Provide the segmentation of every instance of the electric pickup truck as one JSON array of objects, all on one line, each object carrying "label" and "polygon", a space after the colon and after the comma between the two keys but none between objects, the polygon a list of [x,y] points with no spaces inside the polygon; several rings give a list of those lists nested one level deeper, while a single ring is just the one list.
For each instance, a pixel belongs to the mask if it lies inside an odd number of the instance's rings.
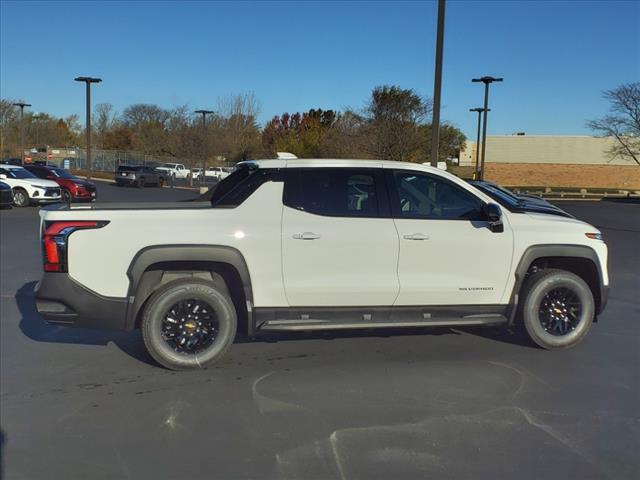
[{"label": "electric pickup truck", "polygon": [[218,361],[233,342],[238,328],[250,337],[258,332],[485,325],[523,328],[537,345],[546,349],[569,348],[581,341],[608,301],[607,247],[596,227],[557,212],[527,211],[526,206],[511,209],[494,204],[492,198],[448,172],[422,165],[389,161],[282,159],[244,162],[215,187],[208,202],[129,204],[52,205],[40,210],[44,274],[36,289],[37,310],[51,324],[90,328],[125,330],[141,329],[146,349],[159,364],[171,369],[201,368]]}]

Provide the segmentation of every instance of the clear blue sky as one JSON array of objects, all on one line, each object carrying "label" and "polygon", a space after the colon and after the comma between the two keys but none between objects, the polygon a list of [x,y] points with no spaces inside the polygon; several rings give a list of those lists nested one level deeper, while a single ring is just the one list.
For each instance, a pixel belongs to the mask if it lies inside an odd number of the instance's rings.
[{"label": "clear blue sky", "polygon": [[[111,102],[119,111],[131,103],[154,103],[168,108],[185,103],[194,108],[214,108],[217,96],[254,91],[261,103],[261,122],[276,114],[318,108],[360,108],[376,85],[395,84],[432,96],[437,2],[162,2],[25,2],[1,1],[0,94],[2,98],[23,99],[33,104],[33,110],[61,116],[84,112],[83,87],[72,79],[78,75],[100,76],[104,81],[92,90],[94,103]],[[640,1],[496,2],[450,0],[447,4],[442,118],[460,127],[471,138],[475,138],[475,116],[468,109],[482,104],[482,87],[469,79],[486,74],[505,77],[505,82],[492,88],[489,134],[507,134],[522,130],[530,134],[586,134],[584,120],[605,113],[606,105],[599,92],[625,82],[640,80]]]}]

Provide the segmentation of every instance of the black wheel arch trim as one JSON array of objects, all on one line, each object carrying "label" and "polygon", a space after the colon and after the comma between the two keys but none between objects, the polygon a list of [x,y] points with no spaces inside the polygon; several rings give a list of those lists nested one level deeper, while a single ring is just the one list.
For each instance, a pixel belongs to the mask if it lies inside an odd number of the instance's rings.
[{"label": "black wheel arch trim", "polygon": [[135,324],[138,313],[143,304],[142,300],[136,302],[136,293],[143,275],[154,264],[177,262],[213,262],[231,265],[237,271],[241,281],[247,306],[247,324],[250,331],[252,326],[253,294],[250,274],[247,264],[241,252],[233,247],[221,245],[208,245],[177,244],[173,245],[157,245],[145,247],[135,254],[126,273],[129,278],[129,285],[127,297],[128,302],[125,324],[127,330],[135,329]]},{"label": "black wheel arch trim", "polygon": [[597,253],[590,247],[584,245],[562,244],[541,244],[529,246],[522,255],[515,270],[515,281],[510,300],[509,324],[513,325],[518,308],[519,298],[519,293],[521,289],[529,267],[538,259],[550,257],[581,258],[590,260],[595,266],[597,270],[599,283],[599,298],[596,299],[598,307],[596,311],[597,314],[601,313],[604,309],[606,305],[608,296],[608,287],[603,284],[603,274]]}]

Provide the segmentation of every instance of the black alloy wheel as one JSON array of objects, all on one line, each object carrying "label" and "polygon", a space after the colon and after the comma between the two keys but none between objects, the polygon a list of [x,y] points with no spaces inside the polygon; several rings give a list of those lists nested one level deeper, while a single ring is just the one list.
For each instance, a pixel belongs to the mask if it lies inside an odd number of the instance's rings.
[{"label": "black alloy wheel", "polygon": [[544,296],[540,304],[539,311],[539,320],[544,330],[550,334],[556,336],[564,336],[575,330],[581,320],[582,306],[580,299],[574,291],[567,287],[559,287],[548,291]]},{"label": "black alloy wheel", "polygon": [[214,309],[207,303],[201,300],[189,299],[179,301],[170,307],[164,316],[162,323],[162,337],[175,352],[183,354],[193,354],[201,352],[211,346],[215,341],[218,335],[219,325]]}]

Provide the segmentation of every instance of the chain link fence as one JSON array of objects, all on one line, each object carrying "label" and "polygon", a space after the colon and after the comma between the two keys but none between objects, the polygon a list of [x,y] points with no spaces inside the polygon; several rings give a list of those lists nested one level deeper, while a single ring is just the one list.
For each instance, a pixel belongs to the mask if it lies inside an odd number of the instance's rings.
[{"label": "chain link fence", "polygon": [[[182,164],[189,169],[202,167],[202,159],[179,157],[148,155],[139,152],[110,150],[92,149],[92,171],[97,172],[113,172],[121,165],[142,165],[154,167],[164,163],[173,163]],[[67,155],[59,155],[51,159],[61,167],[74,170],[86,170],[86,151],[83,149],[74,149],[72,155],[69,151]],[[213,161],[209,160],[206,166],[214,166],[227,167],[232,165],[221,157]]]}]

